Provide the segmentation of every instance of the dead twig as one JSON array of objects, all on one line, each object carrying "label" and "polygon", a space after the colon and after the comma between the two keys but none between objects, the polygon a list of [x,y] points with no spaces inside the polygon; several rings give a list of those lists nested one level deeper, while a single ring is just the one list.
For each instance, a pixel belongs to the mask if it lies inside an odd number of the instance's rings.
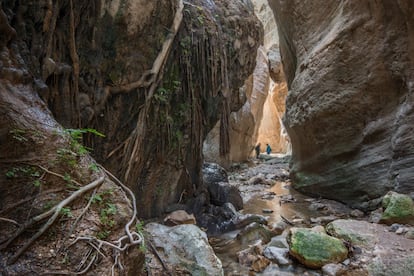
[{"label": "dead twig", "polygon": [[293,223],[283,216],[281,214],[280,216],[284,222],[288,224],[289,225],[294,226],[294,223]]},{"label": "dead twig", "polygon": [[0,221],[3,221],[11,223],[16,225],[19,226],[19,223],[18,223],[14,220],[6,218],[0,217]]}]

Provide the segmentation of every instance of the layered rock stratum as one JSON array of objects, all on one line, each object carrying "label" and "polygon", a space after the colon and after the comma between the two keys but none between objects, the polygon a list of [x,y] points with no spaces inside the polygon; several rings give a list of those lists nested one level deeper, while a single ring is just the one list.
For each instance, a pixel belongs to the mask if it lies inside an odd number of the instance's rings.
[{"label": "layered rock stratum", "polygon": [[293,153],[291,174],[296,188],[305,192],[339,200],[355,206],[367,208],[377,205],[380,201],[370,201],[380,197],[390,190],[406,193],[413,191],[414,141],[412,131],[414,120],[413,98],[414,80],[414,3],[408,0],[379,2],[367,0],[361,1],[292,1],[270,0],[270,4],[275,14],[279,31],[281,52],[289,89],[284,122],[292,142]]}]

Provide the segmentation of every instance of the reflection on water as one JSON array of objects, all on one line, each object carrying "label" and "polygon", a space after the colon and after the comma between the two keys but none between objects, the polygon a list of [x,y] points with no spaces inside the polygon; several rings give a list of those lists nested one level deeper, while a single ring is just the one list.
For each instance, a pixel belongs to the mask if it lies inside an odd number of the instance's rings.
[{"label": "reflection on water", "polygon": [[[308,222],[310,217],[317,217],[322,215],[316,211],[309,210],[310,201],[307,197],[290,188],[289,184],[285,182],[279,182],[269,189],[265,190],[260,194],[253,197],[245,203],[242,213],[247,214],[254,214],[265,215],[268,219],[269,225],[280,222],[282,220],[281,216],[291,221],[302,219]],[[211,242],[216,251],[217,256],[222,260],[225,275],[316,275],[321,275],[316,271],[305,268],[298,264],[292,265],[285,267],[279,267],[275,264],[271,264],[267,269],[267,273],[261,273],[251,274],[248,267],[240,265],[237,260],[237,253],[249,246],[242,246],[235,238],[239,231],[234,231],[222,235]],[[270,214],[263,214],[263,209],[269,209],[274,211]],[[282,235],[276,238],[285,239],[287,230]]]},{"label": "reflection on water", "polygon": [[320,215],[318,212],[312,211],[308,208],[310,203],[306,200],[309,198],[301,194],[290,188],[289,184],[285,182],[277,182],[277,184],[263,193],[265,195],[271,193],[275,193],[274,198],[269,200],[265,199],[262,199],[262,194],[254,197],[245,203],[243,213],[248,214],[259,214],[263,215],[263,209],[269,209],[273,211],[273,213],[265,215],[269,218],[269,224],[276,223],[282,220],[281,217],[282,216],[290,220],[301,218],[307,220],[311,217],[314,217]]}]

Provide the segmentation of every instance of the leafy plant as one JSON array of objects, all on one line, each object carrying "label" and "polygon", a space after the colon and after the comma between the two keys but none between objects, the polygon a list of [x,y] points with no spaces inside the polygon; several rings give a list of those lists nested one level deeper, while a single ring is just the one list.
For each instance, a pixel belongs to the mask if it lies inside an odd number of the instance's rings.
[{"label": "leafy plant", "polygon": [[82,156],[90,152],[92,149],[83,145],[82,142],[83,134],[89,133],[100,137],[104,137],[106,136],[102,133],[94,129],[89,128],[86,128],[82,129],[66,129],[65,128],[64,133],[70,134],[68,135],[72,138],[71,145],[71,150],[77,154],[77,155]]},{"label": "leafy plant", "polygon": [[60,213],[65,216],[69,218],[73,218],[74,217],[72,213],[70,208],[68,207],[64,207],[60,209]]},{"label": "leafy plant", "polygon": [[110,235],[111,231],[107,230],[101,230],[103,231],[99,231],[96,236],[99,239],[103,240],[105,239]]},{"label": "leafy plant", "polygon": [[96,163],[92,163],[89,165],[89,169],[93,172],[99,172],[99,168],[97,164]]},{"label": "leafy plant", "polygon": [[33,183],[34,186],[36,187],[40,187],[41,185],[41,181],[38,179],[36,179]]}]

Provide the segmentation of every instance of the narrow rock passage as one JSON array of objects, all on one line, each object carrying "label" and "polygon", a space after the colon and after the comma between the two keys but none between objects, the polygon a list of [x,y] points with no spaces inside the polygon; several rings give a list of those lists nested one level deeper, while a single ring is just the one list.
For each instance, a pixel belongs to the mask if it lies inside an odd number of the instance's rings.
[{"label": "narrow rock passage", "polygon": [[[409,261],[413,258],[414,246],[414,241],[407,238],[412,228],[402,225],[385,226],[377,223],[380,209],[370,214],[366,214],[358,210],[353,210],[341,203],[332,200],[312,198],[301,194],[291,188],[290,184],[288,163],[290,157],[276,154],[262,155],[260,160],[253,160],[248,163],[234,164],[228,173],[230,184],[237,186],[241,193],[244,203],[244,209],[239,212],[245,215],[252,214],[264,216],[268,225],[254,222],[241,229],[235,230],[216,237],[211,237],[210,241],[217,255],[222,261],[225,275],[339,275],[343,272],[350,271],[348,275],[360,275],[368,271],[375,271],[373,275],[388,275],[376,273],[387,273],[393,269],[398,269],[397,265],[385,267],[385,259],[390,258],[401,266],[399,275],[409,275],[413,271]],[[376,242],[367,246],[363,243],[349,240],[343,236],[338,239],[349,248],[349,254],[344,261],[325,265],[320,269],[311,269],[301,264],[291,256],[288,242],[290,230],[294,228],[306,228],[326,234],[325,226],[329,224],[327,228],[330,235],[333,228],[338,227],[354,236],[368,237]],[[396,249],[392,244],[404,245]]]}]

